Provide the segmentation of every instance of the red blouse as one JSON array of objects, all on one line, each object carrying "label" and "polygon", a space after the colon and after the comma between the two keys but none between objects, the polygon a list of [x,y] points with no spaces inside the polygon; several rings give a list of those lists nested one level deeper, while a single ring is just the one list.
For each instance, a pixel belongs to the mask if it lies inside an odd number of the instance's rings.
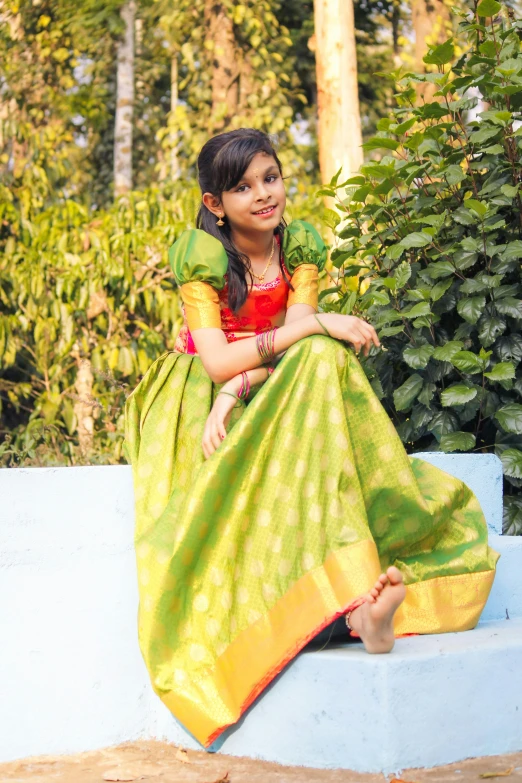
[{"label": "red blouse", "polygon": [[[253,336],[258,333],[267,331],[275,326],[283,326],[287,307],[288,294],[290,290],[281,273],[275,280],[266,283],[252,286],[249,290],[245,302],[236,314],[228,307],[228,275],[225,273],[225,284],[222,290],[218,292],[221,316],[221,327],[228,341],[231,342]],[[184,305],[182,306],[184,321],[175,343],[174,350],[180,352],[197,355],[197,351],[187,324]],[[282,254],[280,264],[289,280],[291,276],[286,268]],[[280,246],[280,238],[276,235],[276,241]]]}]

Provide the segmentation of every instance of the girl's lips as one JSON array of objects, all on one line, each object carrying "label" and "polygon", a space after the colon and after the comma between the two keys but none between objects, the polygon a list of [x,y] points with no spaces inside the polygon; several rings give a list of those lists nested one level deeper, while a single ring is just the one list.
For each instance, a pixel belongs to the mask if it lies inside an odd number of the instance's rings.
[{"label": "girl's lips", "polygon": [[272,216],[275,211],[277,205],[274,205],[269,211],[261,213],[253,213],[254,216],[257,216],[263,218],[267,218],[271,216]]}]

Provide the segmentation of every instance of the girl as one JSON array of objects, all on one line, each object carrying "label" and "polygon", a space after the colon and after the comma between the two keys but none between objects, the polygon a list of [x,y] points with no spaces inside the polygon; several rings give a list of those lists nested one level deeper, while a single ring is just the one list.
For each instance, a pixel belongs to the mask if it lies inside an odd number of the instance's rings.
[{"label": "girl", "polygon": [[295,219],[287,226],[283,218],[286,200],[281,164],[267,136],[254,129],[241,129],[212,137],[202,149],[197,163],[202,197],[196,229],[185,230],[170,249],[169,258],[184,306],[185,321],[173,350],[156,360],[126,404],[126,452],[133,469],[136,503],[136,548],[140,591],[139,640],[155,691],[186,728],[206,747],[237,719],[283,667],[322,630],[344,615],[348,629],[372,653],[390,652],[396,635],[464,630],[475,627],[490,590],[498,556],[487,544],[487,527],[476,498],[464,483],[406,453],[390,420],[372,390],[355,354],[380,345],[375,329],[360,318],[318,311],[318,274],[326,262],[326,246],[312,225]]}]

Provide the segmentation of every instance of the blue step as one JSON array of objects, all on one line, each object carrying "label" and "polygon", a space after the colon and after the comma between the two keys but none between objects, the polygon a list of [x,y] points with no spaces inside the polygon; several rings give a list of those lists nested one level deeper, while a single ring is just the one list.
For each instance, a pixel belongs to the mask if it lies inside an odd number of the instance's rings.
[{"label": "blue step", "polygon": [[[0,704],[9,718],[0,734],[0,762],[39,754],[80,752],[139,738],[163,738],[188,747],[199,748],[152,692],[136,639],[137,586],[133,540],[134,515],[131,471],[128,466],[0,470],[0,626],[2,630],[0,670],[10,675],[0,678]],[[396,772],[403,768],[447,763],[473,756],[522,750],[522,665],[522,538],[501,537],[501,474],[499,461],[493,456],[418,454],[467,482],[479,497],[489,523],[491,545],[501,553],[496,580],[479,626],[471,632],[399,639],[390,656],[368,656],[358,643],[298,656],[252,706],[242,720],[215,743],[213,751],[318,767],[337,767],[361,771]]]}]

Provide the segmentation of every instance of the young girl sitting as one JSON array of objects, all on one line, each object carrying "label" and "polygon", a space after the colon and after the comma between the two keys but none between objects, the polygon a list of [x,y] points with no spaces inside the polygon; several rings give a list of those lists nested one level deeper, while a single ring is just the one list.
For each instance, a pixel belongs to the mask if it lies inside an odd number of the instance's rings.
[{"label": "young girl sitting", "polygon": [[126,407],[126,453],[133,467],[136,507],[136,547],[140,593],[139,640],[155,691],[186,728],[206,747],[238,718],[284,666],[321,631],[344,615],[348,633],[360,637],[369,653],[389,653],[396,635],[464,630],[475,627],[492,585],[498,554],[488,547],[487,527],[477,499],[465,484],[418,458],[408,456],[395,429],[368,382],[356,355],[380,344],[373,326],[358,317],[318,312],[318,275],[326,263],[326,245],[307,221],[284,222],[286,197],[281,164],[267,135],[252,129],[241,129],[212,137],[202,149],[197,162],[202,198],[196,229],[185,230],[170,249],[170,261],[183,303],[184,322],[173,350],[158,358],[129,398]]}]

